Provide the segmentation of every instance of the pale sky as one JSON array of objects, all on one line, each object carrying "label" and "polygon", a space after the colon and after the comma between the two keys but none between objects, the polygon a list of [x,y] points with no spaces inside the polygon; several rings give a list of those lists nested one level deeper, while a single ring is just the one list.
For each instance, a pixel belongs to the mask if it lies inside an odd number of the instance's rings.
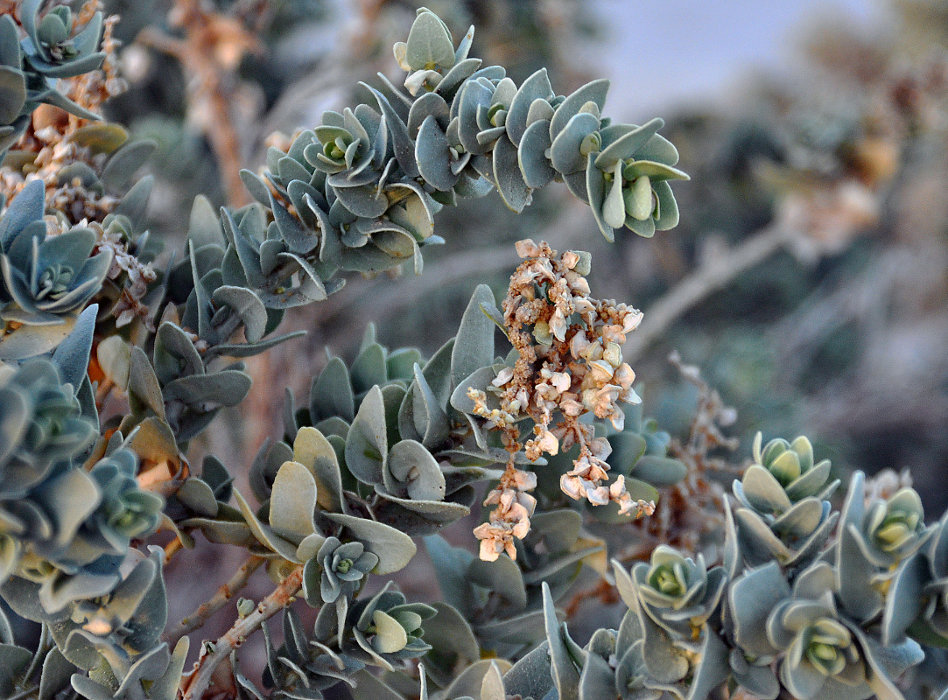
[{"label": "pale sky", "polygon": [[729,87],[733,87],[757,69],[770,73],[785,71],[795,58],[794,45],[805,27],[817,22],[851,22],[867,27],[876,27],[885,20],[885,8],[882,0],[591,0],[589,7],[601,18],[598,26],[605,27],[601,45],[611,47],[607,56],[585,57],[587,65],[596,65],[598,74],[607,73],[614,83],[610,95],[610,112],[618,118],[647,118],[656,110],[723,99]]}]

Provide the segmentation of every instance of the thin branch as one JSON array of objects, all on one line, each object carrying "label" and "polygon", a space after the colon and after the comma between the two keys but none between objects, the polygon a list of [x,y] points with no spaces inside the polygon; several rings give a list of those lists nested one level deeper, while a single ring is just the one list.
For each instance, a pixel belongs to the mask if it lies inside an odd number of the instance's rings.
[{"label": "thin branch", "polygon": [[164,562],[166,566],[178,552],[182,551],[184,545],[180,537],[176,537],[164,547]]},{"label": "thin branch", "polygon": [[[216,128],[210,129],[206,134],[218,159],[220,172],[223,179],[229,202],[236,206],[247,204],[250,200],[239,175],[243,163],[240,153],[239,138],[229,116],[216,122]],[[229,115],[230,110],[228,101],[218,76],[215,75],[206,90],[214,90],[205,94],[215,115]]]},{"label": "thin branch", "polygon": [[185,34],[184,39],[177,39],[155,28],[147,28],[139,34],[138,41],[175,58],[189,70],[194,79],[188,82],[188,100],[191,111],[201,115],[202,129],[216,157],[219,172],[228,201],[233,206],[240,206],[250,201],[239,175],[242,164],[241,141],[233,122],[230,103],[235,95],[230,83],[236,80],[234,73],[236,62],[233,57],[242,55],[245,51],[260,51],[259,47],[249,34],[233,18],[207,11],[195,0],[177,0],[175,7],[176,19],[174,23],[182,28]]},{"label": "thin branch", "polygon": [[228,581],[219,587],[212,597],[203,603],[190,614],[182,619],[178,625],[164,634],[163,639],[171,645],[183,636],[204,625],[209,618],[228,603],[234,595],[244,587],[253,573],[265,561],[264,557],[251,555],[240,567]]},{"label": "thin branch", "polygon": [[762,229],[736,247],[709,262],[687,277],[656,302],[649,307],[639,328],[630,337],[625,350],[625,355],[630,361],[636,359],[681,316],[712,293],[725,286],[740,274],[758,264],[779,250],[791,240],[793,231],[777,224]]},{"label": "thin branch", "polygon": [[235,621],[232,627],[212,645],[205,644],[194,670],[182,684],[183,700],[200,700],[211,683],[213,674],[218,665],[229,658],[230,652],[237,648],[268,619],[292,603],[302,584],[303,566],[298,566],[280,584],[275,590],[262,601],[252,613]]},{"label": "thin branch", "polygon": [[[434,293],[459,281],[474,277],[483,280],[494,274],[512,271],[516,264],[510,245],[496,245],[473,248],[451,257],[443,258],[432,264],[426,264],[424,274],[400,280],[401,284],[398,294],[387,293],[392,281],[385,277],[348,286],[330,297],[321,309],[321,321],[325,323],[336,319],[344,314],[351,315],[354,307],[370,308],[372,319],[388,318],[405,308],[413,308],[423,303]],[[542,231],[533,235],[533,239],[556,241],[558,250],[566,250],[581,243],[588,234],[588,207],[567,206],[561,216]]]},{"label": "thin branch", "polygon": [[35,693],[37,693],[39,689],[39,685],[35,685],[25,689],[11,696],[9,696],[8,700],[25,700],[28,698],[33,697]]},{"label": "thin branch", "polygon": [[167,35],[163,32],[152,27],[145,27],[139,34],[136,40],[140,43],[167,54],[181,61],[183,61],[187,55],[187,48],[185,42]]}]

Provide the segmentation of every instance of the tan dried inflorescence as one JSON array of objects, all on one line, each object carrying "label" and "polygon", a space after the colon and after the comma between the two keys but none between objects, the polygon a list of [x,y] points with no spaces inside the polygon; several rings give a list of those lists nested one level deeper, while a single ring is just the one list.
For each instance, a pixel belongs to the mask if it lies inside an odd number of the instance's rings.
[{"label": "tan dried inflorescence", "polygon": [[116,326],[121,327],[129,324],[136,319],[140,319],[152,331],[153,323],[150,310],[143,300],[149,289],[149,285],[157,279],[157,274],[151,262],[144,262],[130,251],[128,241],[123,233],[115,227],[103,228],[97,221],[87,224],[97,235],[97,251],[108,249],[112,252],[112,263],[107,274],[108,280],[118,280],[124,275],[119,297],[111,311],[116,320]]},{"label": "tan dried inflorescence", "polygon": [[[122,198],[84,184],[79,177],[64,180],[60,173],[75,162],[87,165],[96,173],[102,173],[110,154],[79,144],[71,138],[79,128],[91,122],[46,103],[35,109],[29,127],[14,148],[18,151],[35,154],[22,169],[0,168],[0,191],[9,202],[34,178],[45,182],[47,207],[60,213],[62,218],[47,215],[47,236],[55,236],[75,226],[91,228],[97,235],[96,253],[107,248],[112,252],[112,264],[107,276],[114,281],[123,275],[127,277],[112,312],[119,328],[140,317],[148,324],[148,308],[141,302],[149,286],[158,277],[151,263],[142,262],[130,250],[125,235],[114,227],[104,228],[101,223],[116,209]],[[65,96],[89,111],[99,111],[106,101],[125,92],[129,86],[121,76],[118,52],[122,43],[113,36],[119,15],[110,15],[104,21],[99,50],[106,56],[98,69],[63,80]],[[103,6],[101,0],[89,0],[83,4],[76,19],[77,27],[84,27]]]},{"label": "tan dried inflorescence", "polygon": [[[118,53],[122,43],[114,37],[114,28],[121,18],[117,15],[110,15],[104,20],[102,37],[99,50],[106,55],[99,69],[69,79],[67,97],[88,110],[98,111],[105,102],[128,91],[128,84],[121,74]],[[88,1],[82,6],[77,21],[78,26],[84,26],[92,17],[95,12],[104,10],[101,0]],[[79,117],[72,117],[74,121]]]},{"label": "tan dried inflorescence", "polygon": [[887,468],[866,479],[864,501],[867,506],[877,500],[889,500],[900,490],[912,488],[913,480],[910,470],[903,468],[900,472]]},{"label": "tan dried inflorescence", "polygon": [[[40,178],[46,183],[48,206],[66,214],[74,225],[83,219],[101,221],[117,204],[119,200],[106,194],[100,194],[85,187],[77,180],[60,182],[60,172],[72,163],[82,162],[100,173],[108,156],[72,142],[70,138],[79,128],[90,123],[87,119],[68,113],[52,105],[42,104],[34,110],[29,125],[13,150],[36,154],[23,169],[3,168],[0,172],[0,191],[9,202],[31,179]],[[106,55],[99,69],[61,80],[61,89],[66,97],[87,110],[98,112],[106,101],[125,92],[128,86],[121,76],[118,51],[122,43],[113,36],[119,15],[110,15],[104,21],[99,51]],[[81,28],[90,21],[95,13],[102,10],[101,0],[90,0],[81,7],[75,23]]]},{"label": "tan dried inflorescence", "polygon": [[108,157],[105,153],[94,153],[88,148],[67,139],[73,130],[63,121],[54,120],[50,123],[40,126],[34,112],[34,122],[15,146],[16,150],[34,153],[28,165],[20,169],[5,167],[0,170],[0,192],[10,201],[33,179],[42,179],[46,185],[48,206],[65,214],[73,224],[84,218],[100,220],[113,210],[119,200],[112,196],[97,193],[83,186],[79,178],[60,182],[60,172],[69,165],[78,162],[87,164],[96,172],[101,172]]},{"label": "tan dried inflorescence", "polygon": [[[641,312],[624,304],[593,298],[583,272],[589,265],[583,254],[568,250],[560,255],[546,243],[527,239],[516,243],[517,253],[524,260],[512,275],[501,313],[508,337],[519,356],[514,366],[502,369],[492,383],[500,408],[489,408],[486,393],[473,388],[468,394],[475,404],[474,413],[488,420],[488,427],[503,430],[503,441],[511,456],[498,486],[488,496],[484,505],[496,505],[488,521],[473,531],[481,541],[480,559],[495,561],[502,550],[515,559],[514,537],[521,539],[527,534],[536,499],[524,492],[536,486],[536,475],[516,469],[513,455],[522,449],[531,461],[579,446],[579,454],[560,482],[562,491],[575,500],[583,498],[595,505],[619,503],[620,513],[641,516],[654,512],[654,502],[631,499],[621,475],[609,484],[607,458],[612,449],[605,438],[595,436],[593,426],[579,419],[590,412],[598,419],[608,419],[616,429],[622,430],[625,416],[618,402],[636,403],[640,400],[632,388],[635,373],[622,357],[622,344],[643,318]],[[516,421],[528,416],[534,421],[533,437],[521,443]]]}]

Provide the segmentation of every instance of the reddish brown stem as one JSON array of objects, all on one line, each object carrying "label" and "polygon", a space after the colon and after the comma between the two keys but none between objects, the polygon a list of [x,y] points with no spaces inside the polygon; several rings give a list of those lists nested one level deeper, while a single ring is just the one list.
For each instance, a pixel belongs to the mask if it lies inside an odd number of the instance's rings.
[{"label": "reddish brown stem", "polygon": [[171,645],[181,637],[200,627],[215,613],[223,607],[232,599],[233,595],[243,589],[253,572],[266,560],[261,556],[251,555],[226,583],[222,584],[211,598],[203,603],[189,615],[183,618],[177,626],[166,632],[163,638]]},{"label": "reddish brown stem", "polygon": [[202,654],[195,666],[194,670],[182,683],[182,700],[201,700],[212,681],[212,677],[219,664],[228,659],[230,652],[242,645],[250,635],[263,625],[265,621],[292,603],[302,584],[303,567],[298,565],[280,584],[273,592],[260,602],[252,613],[235,621],[232,627],[214,643],[203,645]]}]

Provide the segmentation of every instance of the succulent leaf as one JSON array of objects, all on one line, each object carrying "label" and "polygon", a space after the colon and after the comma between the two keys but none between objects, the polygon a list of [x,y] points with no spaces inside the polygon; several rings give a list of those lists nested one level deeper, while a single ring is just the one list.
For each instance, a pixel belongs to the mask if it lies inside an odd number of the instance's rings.
[{"label": "succulent leaf", "polygon": [[395,572],[405,567],[417,551],[415,544],[407,535],[385,524],[340,513],[324,513],[325,517],[345,527],[357,539],[365,545],[366,550],[379,557],[378,564],[371,569],[372,573],[381,575]]}]

